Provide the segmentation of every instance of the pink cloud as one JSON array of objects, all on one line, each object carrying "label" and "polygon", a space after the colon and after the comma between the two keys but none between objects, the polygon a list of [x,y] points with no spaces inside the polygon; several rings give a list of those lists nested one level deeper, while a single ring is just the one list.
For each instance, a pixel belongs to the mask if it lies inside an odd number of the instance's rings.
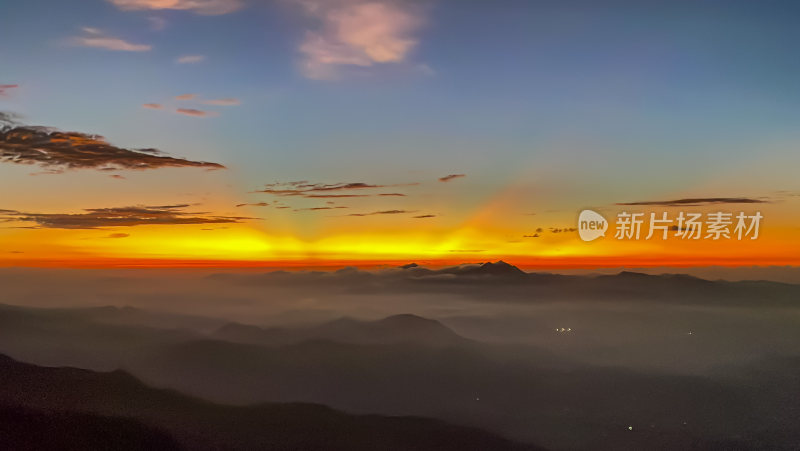
[{"label": "pink cloud", "polygon": [[417,3],[400,0],[295,0],[303,6],[307,14],[321,22],[319,28],[307,31],[299,50],[303,56],[302,67],[304,73],[308,78],[322,79],[335,77],[337,66],[352,65],[365,67],[380,63],[396,63],[405,61],[418,42],[417,33],[425,21],[423,8]]},{"label": "pink cloud", "polygon": [[198,96],[195,94],[182,94],[184,95],[179,95],[174,98],[177,100],[192,100],[196,98]]},{"label": "pink cloud", "polygon": [[174,111],[179,114],[195,117],[210,117],[217,116],[217,113],[204,111],[195,109],[183,108],[179,108]]},{"label": "pink cloud", "polygon": [[206,59],[206,55],[184,55],[177,58],[175,62],[179,64],[194,64],[202,62]]},{"label": "pink cloud", "polygon": [[162,105],[155,103],[146,103],[142,105],[142,107],[150,109],[161,109],[163,108]]},{"label": "pink cloud", "polygon": [[98,48],[115,51],[142,52],[149,51],[153,47],[149,45],[132,43],[122,39],[104,34],[101,30],[89,27],[83,27],[84,36],[73,37],[68,42],[73,45],[87,47]]},{"label": "pink cloud", "polygon": [[219,15],[231,13],[240,9],[244,6],[242,0],[108,0],[114,5],[123,10],[183,10],[192,12],[203,15]]},{"label": "pink cloud", "polygon": [[241,100],[234,98],[226,98],[222,99],[207,100],[200,102],[207,105],[224,106],[236,106],[241,104]]},{"label": "pink cloud", "polygon": [[17,88],[20,86],[16,84],[0,84],[0,95],[6,95],[8,90]]}]

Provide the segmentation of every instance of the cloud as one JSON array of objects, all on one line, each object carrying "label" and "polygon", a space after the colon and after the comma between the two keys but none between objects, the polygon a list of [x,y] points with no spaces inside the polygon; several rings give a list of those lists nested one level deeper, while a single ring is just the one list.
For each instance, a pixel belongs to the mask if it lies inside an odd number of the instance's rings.
[{"label": "cloud", "polygon": [[39,228],[73,229],[93,229],[107,227],[129,227],[143,225],[180,225],[236,223],[253,218],[230,216],[221,216],[211,215],[206,212],[186,212],[187,204],[179,205],[155,206],[141,206],[106,208],[85,209],[83,213],[66,214],[62,213],[30,213],[6,210],[0,213],[0,218],[8,221],[36,223]]},{"label": "cloud", "polygon": [[575,232],[578,230],[575,228],[562,228],[550,227],[549,230],[552,233],[566,233]]},{"label": "cloud", "polygon": [[292,210],[295,211],[314,211],[325,210],[342,209],[349,208],[345,206],[322,206],[324,207],[319,207],[303,208]]},{"label": "cloud", "polygon": [[764,203],[769,203],[769,200],[737,197],[735,198],[688,198],[663,201],[644,201],[624,203],[618,203],[615,205],[626,206],[697,206],[719,204],[741,204]]},{"label": "cloud", "polygon": [[113,174],[108,177],[110,177],[116,179],[124,180],[127,179],[123,176],[118,174]]},{"label": "cloud", "polygon": [[124,233],[112,233],[108,235],[105,237],[107,238],[115,239],[126,238],[130,236],[130,234]]},{"label": "cloud", "polygon": [[386,197],[406,197],[406,195],[402,193],[381,193],[377,195],[379,196]]},{"label": "cloud", "polygon": [[413,213],[413,211],[401,210],[385,210],[383,211],[378,211],[367,213],[355,213],[347,215],[349,216],[356,216],[360,217],[364,216],[381,215],[389,215],[400,214]]},{"label": "cloud", "polygon": [[181,64],[193,64],[205,61],[206,57],[205,55],[182,55],[175,60],[176,63]]},{"label": "cloud", "polygon": [[147,18],[147,19],[150,24],[150,29],[153,31],[160,31],[166,28],[168,22],[164,18],[156,16],[152,16]]},{"label": "cloud", "polygon": [[175,95],[175,99],[178,100],[192,100],[196,98],[197,96],[197,94],[184,94],[176,96]]},{"label": "cloud", "polygon": [[152,46],[144,44],[137,44],[126,41],[122,39],[104,34],[101,30],[89,27],[82,28],[84,36],[71,37],[68,41],[71,45],[95,48],[100,48],[114,51],[143,52],[151,50]]},{"label": "cloud", "polygon": [[161,104],[153,103],[146,103],[141,106],[148,109],[161,109],[163,108]]},{"label": "cloud", "polygon": [[369,197],[372,195],[366,194],[307,194],[303,197],[310,198],[352,198]]},{"label": "cloud", "polygon": [[427,214],[425,215],[421,215],[412,217],[415,219],[420,219],[433,218],[437,216],[432,214],[431,214]]},{"label": "cloud", "polygon": [[218,115],[218,113],[199,110],[198,109],[184,108],[179,108],[174,111],[179,114],[195,117],[213,117]]},{"label": "cloud", "polygon": [[19,87],[19,85],[15,84],[0,84],[0,96],[2,96],[7,95],[7,91],[11,89],[15,89]]},{"label": "cloud", "polygon": [[241,104],[241,100],[234,98],[226,98],[222,99],[205,100],[201,102],[202,104],[220,106],[236,106]]},{"label": "cloud", "polygon": [[128,149],[115,146],[106,141],[102,136],[75,132],[64,132],[45,127],[19,125],[13,119],[13,115],[6,113],[0,113],[0,162],[20,164],[36,164],[52,171],[61,171],[65,169],[85,169],[108,170],[124,169],[139,170],[169,167],[201,167],[211,169],[223,169],[223,165],[216,163],[190,160],[169,156],[156,149]]},{"label": "cloud", "polygon": [[523,238],[538,238],[540,237],[539,233],[536,233],[532,235],[523,235]]},{"label": "cloud", "polygon": [[241,9],[244,5],[241,0],[107,0],[122,10],[181,10],[190,11],[202,15],[219,15],[231,13]]},{"label": "cloud", "polygon": [[329,194],[330,192],[354,190],[377,189],[386,187],[386,185],[381,185],[369,184],[361,182],[341,183],[328,184],[316,183],[310,183],[306,181],[299,181],[297,182],[283,182],[267,184],[264,189],[255,192],[277,195],[280,196],[298,196],[318,198],[331,197],[362,197],[367,195],[357,194]]},{"label": "cloud", "polygon": [[438,179],[440,182],[448,182],[454,179],[466,177],[466,174],[452,174],[445,176]]},{"label": "cloud", "polygon": [[256,203],[247,203],[237,204],[236,207],[254,206],[255,207],[265,207],[270,205],[269,203],[265,202],[260,202]]},{"label": "cloud", "polygon": [[306,14],[318,24],[313,29],[307,30],[299,49],[303,57],[302,70],[305,76],[314,79],[325,79],[336,78],[337,67],[345,65],[367,67],[376,64],[397,63],[405,60],[418,43],[417,33],[425,22],[425,8],[417,2],[405,0],[292,0],[302,6]]}]

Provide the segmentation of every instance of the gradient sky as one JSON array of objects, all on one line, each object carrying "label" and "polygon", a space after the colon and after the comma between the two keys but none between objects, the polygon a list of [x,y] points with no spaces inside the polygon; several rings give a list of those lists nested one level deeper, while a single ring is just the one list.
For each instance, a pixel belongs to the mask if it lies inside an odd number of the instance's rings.
[{"label": "gradient sky", "polygon": [[[425,261],[454,262],[504,258],[524,266],[707,265],[800,264],[800,151],[800,57],[800,6],[793,2],[596,2],[592,1],[320,0],[28,0],[3,6],[0,24],[0,111],[14,114],[15,127],[42,125],[66,131],[101,135],[117,149],[153,148],[190,162],[218,162],[225,170],[181,163],[176,167],[106,170],[118,166],[112,159],[81,166],[6,156],[0,164],[1,202],[0,265],[182,264],[303,264]],[[577,213],[591,207],[612,217],[619,211],[761,211],[765,218],[756,241],[616,241],[610,237],[584,244],[575,233],[549,230],[576,227]],[[675,207],[616,204],[684,199],[735,198],[750,200]],[[274,183],[304,181],[313,189],[285,194],[257,193]],[[136,212],[107,211],[89,219],[86,210],[138,207]],[[118,214],[137,217],[139,224],[120,224]],[[362,197],[313,197],[320,194]]]}]

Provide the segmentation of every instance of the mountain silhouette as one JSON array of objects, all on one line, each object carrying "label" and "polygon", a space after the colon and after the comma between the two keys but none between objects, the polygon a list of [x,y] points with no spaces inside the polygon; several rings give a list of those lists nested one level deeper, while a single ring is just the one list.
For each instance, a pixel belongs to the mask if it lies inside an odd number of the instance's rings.
[{"label": "mountain silhouette", "polygon": [[112,417],[69,411],[42,411],[16,406],[0,405],[0,446],[3,450],[10,451],[34,450],[39,451],[57,450],[62,451],[106,450],[127,451],[149,451],[154,450],[165,451],[182,449],[176,440],[163,431],[130,418]]},{"label": "mountain silhouette", "polygon": [[[240,449],[299,450],[452,450],[474,449],[491,450],[536,450],[541,448],[515,443],[478,429],[452,425],[441,421],[414,417],[391,417],[375,415],[348,415],[320,405],[306,404],[262,404],[247,406],[229,406],[215,404],[186,396],[173,391],[150,388],[123,370],[103,373],[73,368],[51,368],[22,363],[0,354],[0,402],[6,415],[23,412],[23,417],[14,417],[31,431],[54,429],[69,425],[77,425],[78,440],[89,439],[93,429],[112,425],[104,434],[119,434],[120,438],[153,444],[152,449],[160,449],[157,444],[171,445],[173,441],[153,427],[171,435],[182,448],[194,450]],[[36,443],[39,438],[22,439],[21,449],[31,449],[28,444]],[[137,449],[134,447],[101,446],[95,449]],[[135,421],[122,421],[118,417],[125,417]],[[42,424],[52,419],[55,423]]]},{"label": "mountain silhouette", "polygon": [[452,346],[464,344],[469,341],[437,321],[410,314],[399,314],[375,321],[363,321],[346,317],[316,326],[301,328],[264,328],[236,323],[230,323],[220,328],[213,334],[214,338],[235,342],[268,345],[285,345],[311,340],[326,340],[343,343],[362,344],[381,344],[412,343],[433,346]]}]

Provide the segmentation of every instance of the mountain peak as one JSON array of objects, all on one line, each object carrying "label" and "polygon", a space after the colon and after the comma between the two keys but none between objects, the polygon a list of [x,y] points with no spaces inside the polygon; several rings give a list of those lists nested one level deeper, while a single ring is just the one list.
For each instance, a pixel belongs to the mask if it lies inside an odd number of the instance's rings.
[{"label": "mountain peak", "polygon": [[502,260],[493,263],[491,262],[485,262],[478,268],[478,272],[486,274],[501,275],[521,275],[526,273],[515,266],[508,263]]}]

